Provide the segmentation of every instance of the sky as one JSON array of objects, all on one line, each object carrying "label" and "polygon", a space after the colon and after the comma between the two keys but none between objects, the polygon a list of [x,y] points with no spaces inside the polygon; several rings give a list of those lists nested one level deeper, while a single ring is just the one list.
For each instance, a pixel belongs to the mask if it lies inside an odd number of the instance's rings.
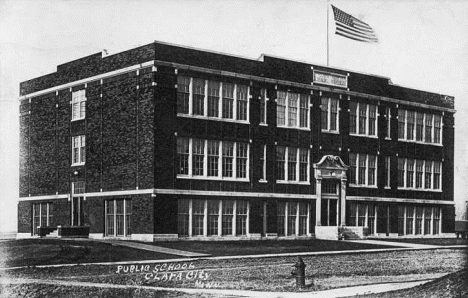
[{"label": "sky", "polygon": [[[257,59],[263,53],[323,65],[327,64],[327,1],[231,0],[222,1],[204,0],[107,1],[101,0],[88,1],[60,0],[40,1],[0,0],[0,231],[15,230],[18,193],[18,145],[19,141],[18,108],[19,83],[55,71],[57,65],[104,50],[113,53],[150,43],[155,40]],[[448,95],[455,96],[455,188],[456,212],[459,217],[468,197],[468,163],[463,159],[468,152],[468,106],[467,101],[468,91],[468,1],[414,1],[378,0],[370,1],[336,0],[329,3],[369,24],[375,31],[379,39],[377,44],[360,43],[335,35],[332,12],[329,8],[329,56],[330,66],[389,77],[394,84]]]}]

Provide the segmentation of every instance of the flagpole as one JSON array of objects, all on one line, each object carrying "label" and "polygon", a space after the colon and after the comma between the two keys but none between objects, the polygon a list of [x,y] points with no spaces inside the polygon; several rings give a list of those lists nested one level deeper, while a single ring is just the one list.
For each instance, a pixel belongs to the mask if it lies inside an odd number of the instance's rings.
[{"label": "flagpole", "polygon": [[330,4],[329,6],[330,1],[328,0],[327,1],[327,66],[329,66],[329,8]]}]

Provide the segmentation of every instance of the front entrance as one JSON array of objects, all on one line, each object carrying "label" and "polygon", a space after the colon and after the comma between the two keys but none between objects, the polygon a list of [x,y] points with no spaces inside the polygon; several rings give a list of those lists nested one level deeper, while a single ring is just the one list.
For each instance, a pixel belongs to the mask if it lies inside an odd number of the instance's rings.
[{"label": "front entrance", "polygon": [[339,221],[338,214],[338,209],[340,189],[340,181],[336,179],[322,179],[321,216],[321,226],[337,226]]}]

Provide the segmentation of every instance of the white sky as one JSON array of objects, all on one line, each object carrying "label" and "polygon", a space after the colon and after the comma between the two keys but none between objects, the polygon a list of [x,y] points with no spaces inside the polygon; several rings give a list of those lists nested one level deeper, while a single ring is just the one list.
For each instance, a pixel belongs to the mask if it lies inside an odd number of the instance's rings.
[{"label": "white sky", "polygon": [[[327,1],[276,1],[272,0],[250,1],[191,1],[187,0],[133,1],[16,1],[0,0],[0,230],[15,230],[18,192],[18,95],[20,82],[56,71],[56,65],[107,49],[111,53],[150,43],[155,40],[228,53],[257,59],[263,53],[326,65]],[[468,135],[468,104],[465,104],[468,92],[468,1],[330,1],[340,9],[361,19],[374,28],[380,40],[379,44],[359,43],[333,34],[333,18],[330,8],[330,65],[390,77],[395,84],[455,96],[456,107],[455,196],[458,208],[468,199],[468,163],[463,160],[468,150],[465,139]]]}]

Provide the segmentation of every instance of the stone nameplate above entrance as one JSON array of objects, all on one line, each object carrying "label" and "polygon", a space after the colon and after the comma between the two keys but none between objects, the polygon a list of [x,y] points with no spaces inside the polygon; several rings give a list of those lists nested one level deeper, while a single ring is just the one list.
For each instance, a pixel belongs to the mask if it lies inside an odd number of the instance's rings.
[{"label": "stone nameplate above entrance", "polygon": [[346,88],[348,88],[347,76],[345,75],[334,73],[324,71],[314,70],[313,73],[313,83],[321,84],[339,87]]}]

